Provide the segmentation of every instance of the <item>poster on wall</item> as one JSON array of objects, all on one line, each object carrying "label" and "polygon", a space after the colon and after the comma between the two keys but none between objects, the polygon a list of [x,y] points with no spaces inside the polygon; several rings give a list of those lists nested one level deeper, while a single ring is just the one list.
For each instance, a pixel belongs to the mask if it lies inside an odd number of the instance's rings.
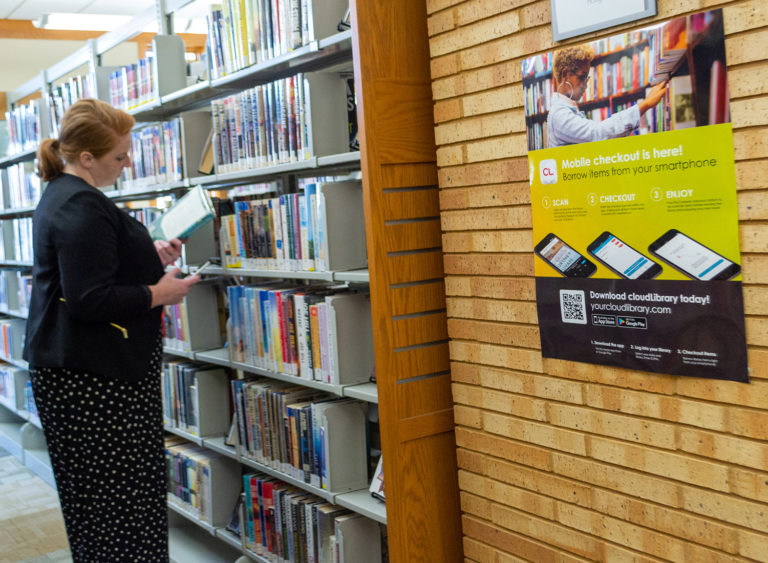
[{"label": "poster on wall", "polygon": [[534,56],[522,62],[533,220],[537,304],[543,356],[670,374],[748,381],[732,130],[730,121],[722,10],[714,10],[690,15],[658,25]]}]

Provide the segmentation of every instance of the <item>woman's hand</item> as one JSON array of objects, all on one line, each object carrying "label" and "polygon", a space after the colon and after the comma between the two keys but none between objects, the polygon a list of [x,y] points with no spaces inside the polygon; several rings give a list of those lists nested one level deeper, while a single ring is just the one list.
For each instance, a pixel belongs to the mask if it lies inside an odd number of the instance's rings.
[{"label": "woman's hand", "polygon": [[176,237],[168,241],[157,240],[154,243],[159,256],[164,267],[169,265],[176,261],[180,257],[182,246],[182,241]]},{"label": "woman's hand", "polygon": [[163,305],[169,305],[181,302],[193,285],[200,281],[201,277],[198,275],[193,275],[182,278],[178,277],[181,271],[177,268],[174,268],[168,272],[155,284],[149,286],[152,297],[151,308]]},{"label": "woman's hand", "polygon": [[641,100],[638,105],[640,110],[641,115],[658,104],[667,91],[667,81],[659,83],[652,87],[645,99]]}]

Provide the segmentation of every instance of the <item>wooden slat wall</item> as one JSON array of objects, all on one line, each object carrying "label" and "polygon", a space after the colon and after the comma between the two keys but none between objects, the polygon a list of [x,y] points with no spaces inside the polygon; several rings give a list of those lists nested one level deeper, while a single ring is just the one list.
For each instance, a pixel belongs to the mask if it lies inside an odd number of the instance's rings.
[{"label": "wooden slat wall", "polygon": [[351,3],[356,91],[361,152],[380,421],[386,490],[390,562],[462,561],[456,455],[441,242],[441,229],[425,4],[411,0],[366,0]]},{"label": "wooden slat wall", "polygon": [[446,289],[465,561],[768,561],[768,192],[768,3],[764,0],[658,0],[658,17],[568,41],[573,44],[705,9],[723,7],[736,164],[747,333],[752,384],[677,377],[541,358],[536,312],[521,65],[522,58],[551,49],[550,0],[424,0],[427,6]]}]

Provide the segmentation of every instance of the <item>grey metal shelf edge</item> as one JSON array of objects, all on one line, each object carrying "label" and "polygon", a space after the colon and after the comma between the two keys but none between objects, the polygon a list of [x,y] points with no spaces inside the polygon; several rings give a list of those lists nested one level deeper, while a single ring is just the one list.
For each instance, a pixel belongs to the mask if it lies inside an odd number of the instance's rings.
[{"label": "grey metal shelf edge", "polygon": [[264,83],[294,74],[327,68],[342,62],[351,62],[352,54],[351,31],[345,31],[313,42],[284,55],[248,67],[221,78],[192,85],[164,96],[150,105],[129,111],[138,122],[154,121],[180,112],[199,108],[214,99]]},{"label": "grey metal shelf edge", "polygon": [[233,369],[237,369],[271,378],[325,391],[338,396],[355,398],[369,402],[378,403],[378,398],[375,384],[367,382],[354,384],[340,385],[305,379],[296,376],[278,373],[249,364],[229,360],[227,348],[221,348],[212,350],[187,352],[170,348],[164,348],[165,353]]},{"label": "grey metal shelf edge", "polygon": [[33,159],[36,155],[37,147],[33,149],[29,149],[25,151],[4,157],[5,158],[0,159],[0,168],[9,166],[13,164],[27,160]]},{"label": "grey metal shelf edge", "polygon": [[31,207],[15,208],[8,208],[0,210],[0,218],[4,218],[17,216],[30,215],[34,213],[36,207],[32,206]]},{"label": "grey metal shelf edge", "polygon": [[[328,281],[369,282],[369,273],[367,269],[344,271],[311,271],[299,270],[295,271],[275,270],[264,270],[244,268],[233,268],[209,267],[204,271],[204,275],[255,277],[286,279],[299,279]],[[195,273],[192,268],[189,273]]]}]

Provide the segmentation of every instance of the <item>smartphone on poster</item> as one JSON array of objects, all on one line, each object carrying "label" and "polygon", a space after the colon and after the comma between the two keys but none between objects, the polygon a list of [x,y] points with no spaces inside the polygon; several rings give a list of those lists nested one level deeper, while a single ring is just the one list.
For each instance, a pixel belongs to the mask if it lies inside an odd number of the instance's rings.
[{"label": "smartphone on poster", "polygon": [[658,276],[662,271],[662,267],[642,254],[608,231],[605,231],[587,247],[587,252],[598,260],[613,272],[625,279],[652,279]]},{"label": "smartphone on poster", "polygon": [[550,233],[535,246],[534,250],[537,255],[562,275],[566,277],[588,277],[594,274],[597,266],[571,247],[553,233]]},{"label": "smartphone on poster", "polygon": [[692,279],[706,281],[731,279],[740,273],[741,269],[739,265],[681,232],[675,229],[670,229],[655,241],[649,245],[649,252]]}]

